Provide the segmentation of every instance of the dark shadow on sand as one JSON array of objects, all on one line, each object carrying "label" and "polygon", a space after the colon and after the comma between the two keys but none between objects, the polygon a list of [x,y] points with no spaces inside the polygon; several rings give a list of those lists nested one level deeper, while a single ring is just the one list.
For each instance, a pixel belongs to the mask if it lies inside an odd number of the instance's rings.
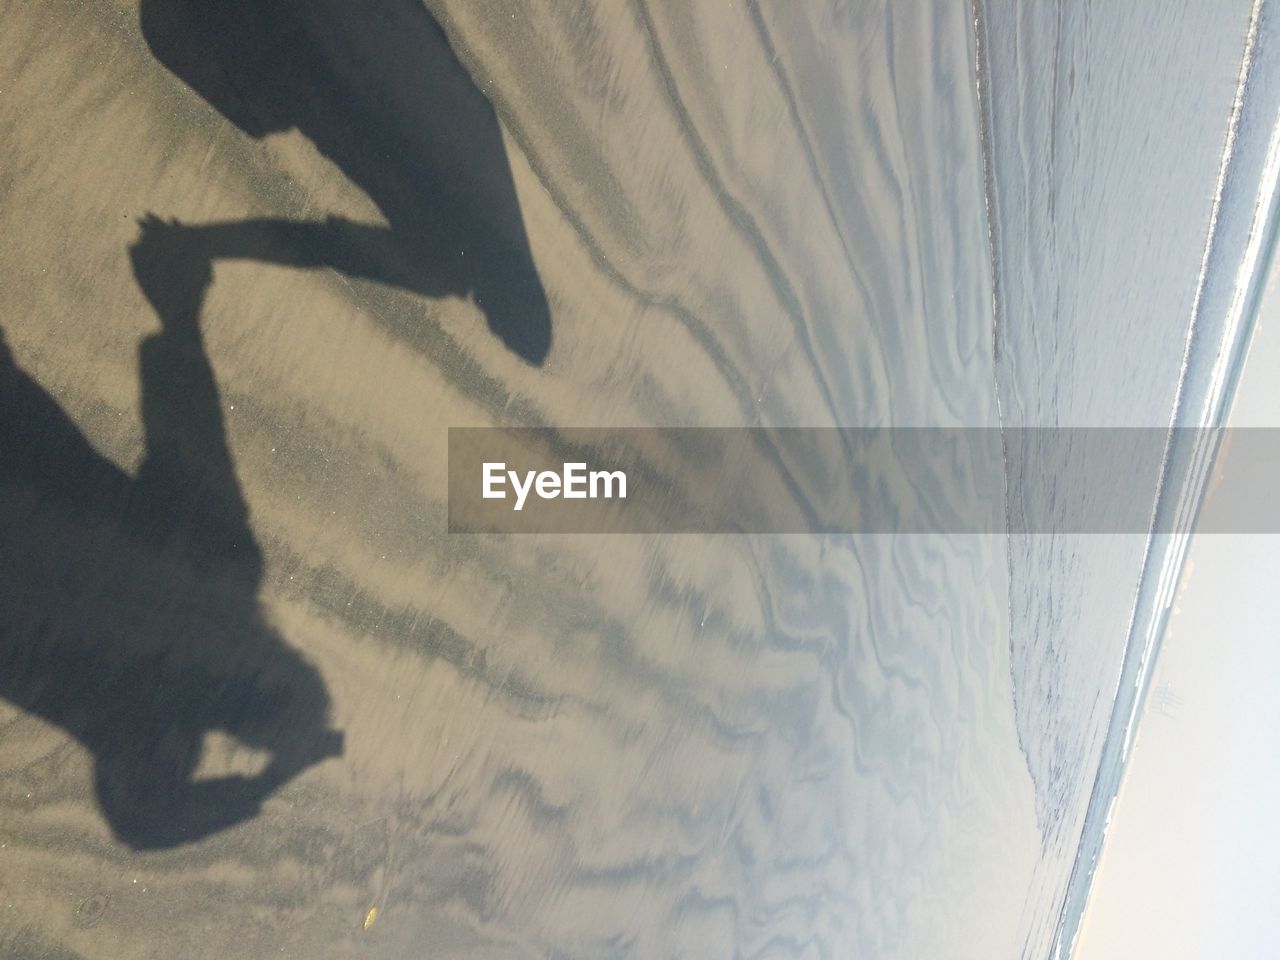
[{"label": "dark shadow on sand", "polygon": [[[15,364],[0,332],[0,697],[74,735],[93,755],[98,803],[117,838],[135,849],[165,848],[197,840],[256,815],[266,797],[308,767],[342,751],[342,735],[328,728],[328,695],[318,672],[286,644],[265,619],[257,597],[264,568],[226,443],[217,388],[192,314],[185,323],[172,322],[142,343],[140,356],[146,453],[134,477],[97,453],[50,395]],[[220,730],[268,756],[258,774],[195,779],[206,735]]]},{"label": "dark shadow on sand", "polygon": [[[306,221],[272,218],[187,225],[148,217],[128,255],[162,330],[143,341],[140,358],[146,458],[132,477],[96,452],[50,394],[18,367],[0,335],[0,697],[66,730],[93,754],[97,800],[116,837],[138,850],[189,843],[253,817],[270,794],[311,765],[342,750],[342,734],[329,729],[329,697],[320,676],[266,621],[258,599],[264,568],[227,445],[217,388],[200,332],[201,311],[217,260],[248,260],[304,268],[324,268],[428,296],[472,296],[498,339],[529,364],[542,365],[551,346],[551,322],[546,296],[534,267],[497,118],[490,103],[456,58],[442,29],[416,0],[141,0],[141,26],[156,59],[241,130],[255,138],[293,128],[301,132],[378,206],[387,225],[362,224],[335,217]],[[259,773],[196,779],[206,735],[220,730],[268,757]],[[425,317],[420,326],[390,331],[418,349],[428,350],[432,332]]]},{"label": "dark shadow on sand", "polygon": [[[534,267],[498,121],[490,103],[455,56],[443,31],[418,0],[141,0],[141,28],[156,58],[242,131],[256,138],[295,127],[379,207],[388,225],[365,225],[334,217],[309,222],[269,218],[194,226],[148,219],[141,243],[180,251],[182,261],[169,276],[138,276],[149,297],[161,286],[208,284],[209,264],[220,259],[245,259],[304,268],[329,267],[349,277],[375,281],[432,297],[473,296],[494,335],[529,364],[542,365],[551,346],[551,320],[545,293]],[[393,333],[421,348],[427,331],[398,328]],[[199,303],[204,286],[187,293]]]}]

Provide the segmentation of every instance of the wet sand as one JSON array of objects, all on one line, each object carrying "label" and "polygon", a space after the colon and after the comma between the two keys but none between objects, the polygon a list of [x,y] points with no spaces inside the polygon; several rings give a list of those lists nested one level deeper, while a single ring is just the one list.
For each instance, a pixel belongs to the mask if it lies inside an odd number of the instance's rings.
[{"label": "wet sand", "polygon": [[[969,10],[964,5],[807,13],[788,7],[506,5],[374,3],[363,27],[339,4],[311,4],[294,24],[309,40],[301,61],[280,24],[242,16],[226,50],[184,46],[181,4],[51,1],[1,4],[0,64],[0,319],[7,344],[6,389],[41,416],[9,424],[13,492],[4,510],[4,687],[0,707],[0,951],[21,957],[944,956],[1010,956],[1041,839],[1013,717],[1004,557],[997,542],[976,538],[457,536],[446,532],[447,426],[994,424],[990,279]],[[232,15],[266,7],[211,4]]]}]

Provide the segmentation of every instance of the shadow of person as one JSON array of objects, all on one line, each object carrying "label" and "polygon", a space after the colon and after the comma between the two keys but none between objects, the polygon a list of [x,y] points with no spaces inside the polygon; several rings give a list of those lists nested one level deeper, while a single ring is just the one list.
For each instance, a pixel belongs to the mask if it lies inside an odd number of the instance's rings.
[{"label": "shadow of person", "polygon": [[[498,121],[491,105],[454,54],[442,29],[417,0],[141,0],[141,29],[155,57],[242,131],[256,138],[296,128],[376,204],[387,225],[366,225],[335,217],[313,222],[266,218],[195,226],[147,220],[142,244],[184,250],[188,263],[171,282],[208,282],[208,263],[221,259],[245,259],[303,268],[329,267],[350,277],[376,281],[428,296],[473,296],[494,335],[528,363],[542,365],[551,346],[551,320],[546,296],[534,266]],[[421,348],[422,330],[393,332]],[[166,278],[139,276],[148,294]]]},{"label": "shadow of person", "polygon": [[[142,342],[140,360],[146,453],[132,478],[98,453],[48,393],[16,365],[0,331],[0,697],[66,730],[92,753],[98,802],[117,839],[136,849],[164,848],[197,840],[254,816],[267,796],[312,764],[342,752],[342,734],[328,728],[328,695],[319,674],[271,629],[256,598],[264,569],[225,439],[217,390],[193,312],[168,302],[164,329]],[[267,758],[257,774],[198,775],[207,735],[220,731]]]}]

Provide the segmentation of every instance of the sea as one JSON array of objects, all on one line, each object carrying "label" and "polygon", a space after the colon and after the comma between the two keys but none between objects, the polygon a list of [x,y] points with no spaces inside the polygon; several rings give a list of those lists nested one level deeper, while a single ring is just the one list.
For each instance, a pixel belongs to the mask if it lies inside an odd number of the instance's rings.
[{"label": "sea", "polygon": [[[1152,535],[1010,538],[1011,648],[1020,743],[1036,788],[1037,821],[1045,846],[1044,871],[1069,861],[1069,877],[1031,907],[1020,956],[1069,958],[1077,936],[1214,456],[1247,345],[1275,239],[1277,166],[1280,162],[1280,19],[1273,3],[1229,5],[1187,3],[1160,10],[1140,3],[1105,11],[1090,4],[1027,5],[980,3],[974,7],[979,40],[978,83],[983,93],[985,161],[993,259],[996,375],[1002,424],[1174,426],[1153,491],[1152,520],[1163,531]],[[1176,82],[1160,65],[1178,64]]]}]

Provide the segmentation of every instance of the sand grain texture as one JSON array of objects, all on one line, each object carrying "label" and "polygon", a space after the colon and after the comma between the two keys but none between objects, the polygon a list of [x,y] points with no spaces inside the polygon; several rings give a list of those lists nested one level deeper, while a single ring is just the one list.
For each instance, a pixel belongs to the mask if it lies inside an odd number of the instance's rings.
[{"label": "sand grain texture", "polygon": [[[19,957],[564,957],[873,956],[1008,955],[1038,844],[1031,788],[1012,723],[1003,553],[983,538],[651,537],[452,537],[445,531],[446,426],[992,424],[991,294],[967,6],[430,3],[454,53],[495,117],[474,183],[451,184],[448,162],[412,181],[422,93],[395,86],[415,73],[412,31],[379,48],[369,38],[336,31],[325,55],[368,82],[266,137],[252,137],[152,55],[132,2],[0,3],[0,209],[0,318],[13,358],[126,484],[148,456],[139,350],[160,327],[128,259],[148,213],[204,233],[158,228],[174,264],[214,256],[200,321],[226,446],[262,562],[252,597],[288,690],[312,669],[322,686],[307,723],[343,731],[342,755],[306,765],[241,821],[193,841],[139,851],[103,816],[90,751],[63,726],[0,701],[0,944]],[[5,595],[9,645],[38,645],[49,620],[115,636],[113,676],[137,670],[133,624],[216,691],[263,655],[219,617],[221,580],[177,579],[196,595],[156,594],[178,560],[136,543],[108,520],[92,538],[57,513],[40,517],[45,567],[80,585],[84,613],[58,607],[58,579]],[[496,197],[505,169],[523,238],[500,209],[475,249],[522,240],[546,304],[548,351],[520,340],[539,305],[500,302],[516,326],[494,332],[504,260],[474,269],[449,250],[450,195]],[[258,776],[274,749],[304,750],[286,714],[256,748],[210,722],[198,776]],[[347,153],[341,125],[360,131],[371,116],[404,134],[380,178]],[[390,0],[368,4],[368,17],[417,17]],[[469,146],[420,147],[432,164]],[[321,29],[330,4],[314,4],[308,29]],[[26,561],[7,551],[2,571],[12,579]],[[430,247],[438,276],[412,256]]]}]

